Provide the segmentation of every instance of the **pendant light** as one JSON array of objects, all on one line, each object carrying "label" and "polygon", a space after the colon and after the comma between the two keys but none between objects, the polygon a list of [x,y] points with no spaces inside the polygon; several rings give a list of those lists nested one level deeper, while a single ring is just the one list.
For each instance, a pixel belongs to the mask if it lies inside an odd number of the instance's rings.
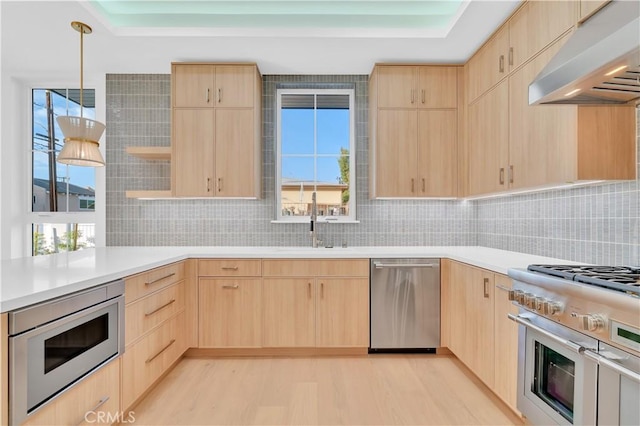
[{"label": "pendant light", "polygon": [[105,129],[105,125],[101,122],[83,117],[83,40],[84,34],[90,34],[92,31],[91,27],[81,22],[73,21],[70,26],[80,33],[80,116],[61,116],[56,119],[64,136],[64,145],[57,158],[57,162],[70,165],[94,167],[100,167],[106,165],[102,156],[99,150],[99,140]]}]

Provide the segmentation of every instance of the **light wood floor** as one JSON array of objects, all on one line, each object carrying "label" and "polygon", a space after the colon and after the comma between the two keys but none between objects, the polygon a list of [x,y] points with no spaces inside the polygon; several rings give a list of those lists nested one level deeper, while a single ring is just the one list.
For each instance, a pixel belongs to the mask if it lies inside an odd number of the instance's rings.
[{"label": "light wood floor", "polygon": [[185,358],[135,409],[136,425],[367,425],[492,425],[522,424],[518,417],[510,411],[454,357],[443,355],[373,355],[366,357],[193,359]]}]

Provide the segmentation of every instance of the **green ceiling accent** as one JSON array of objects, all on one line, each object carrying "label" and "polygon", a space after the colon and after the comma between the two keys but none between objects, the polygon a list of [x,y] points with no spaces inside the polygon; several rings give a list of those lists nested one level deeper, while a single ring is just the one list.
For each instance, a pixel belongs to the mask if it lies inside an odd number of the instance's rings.
[{"label": "green ceiling accent", "polygon": [[189,1],[161,0],[90,0],[91,4],[115,27],[230,28],[362,28],[373,29],[377,28],[400,29],[439,29],[448,27],[462,6],[464,0],[409,0],[405,1],[365,0],[282,0],[278,1],[262,0],[211,0]]}]

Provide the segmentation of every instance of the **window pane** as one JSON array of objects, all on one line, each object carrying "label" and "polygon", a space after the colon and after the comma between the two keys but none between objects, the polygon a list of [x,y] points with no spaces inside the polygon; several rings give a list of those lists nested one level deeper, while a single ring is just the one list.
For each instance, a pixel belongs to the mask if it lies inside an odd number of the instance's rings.
[{"label": "window pane", "polygon": [[[317,195],[318,209],[323,211],[322,215],[331,215],[335,216],[344,215],[348,215],[349,189],[348,181],[349,167],[349,156],[337,157],[321,157],[317,159],[318,176],[317,189]],[[343,167],[344,172],[341,172],[341,163]]]},{"label": "window pane", "polygon": [[314,154],[314,95],[282,95],[281,126],[281,147],[283,155],[290,154]]},{"label": "window pane", "polygon": [[317,154],[331,154],[338,155],[341,153],[340,148],[348,149],[350,144],[350,128],[349,95],[319,95],[317,100],[318,104],[317,117]]},{"label": "window pane", "polygon": [[299,182],[301,181],[308,182],[313,182],[315,178],[314,173],[314,161],[313,157],[282,157],[282,184],[293,181]]},{"label": "window pane", "polygon": [[[61,212],[87,210],[95,210],[95,169],[88,167],[69,166],[55,162],[55,158],[62,148],[64,137],[57,123],[57,117],[67,115],[80,115],[80,89],[33,89],[32,158],[33,183],[32,188],[32,205],[33,211],[57,211]],[[95,90],[86,88],[83,92],[83,116],[90,118],[95,118]],[[87,199],[93,201],[85,208],[81,208],[79,198]],[[51,198],[49,194],[54,187],[56,192],[55,203]],[[56,156],[51,157],[47,154],[53,150]]]},{"label": "window pane", "polygon": [[288,180],[282,182],[281,197],[281,211],[282,216],[306,216],[310,215],[311,209],[311,197],[314,190],[314,185],[310,183],[300,181]]},{"label": "window pane", "polygon": [[59,252],[80,250],[86,248],[95,247],[95,224],[56,224],[45,223],[41,224],[32,224],[32,252],[34,256]]}]

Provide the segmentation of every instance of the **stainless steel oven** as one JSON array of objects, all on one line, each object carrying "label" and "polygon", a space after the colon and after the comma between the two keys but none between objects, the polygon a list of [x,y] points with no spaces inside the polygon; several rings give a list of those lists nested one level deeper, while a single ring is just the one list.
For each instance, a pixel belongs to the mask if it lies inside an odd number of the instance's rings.
[{"label": "stainless steel oven", "polygon": [[523,415],[533,424],[539,425],[564,424],[588,425],[596,423],[596,414],[598,366],[596,362],[584,355],[585,348],[597,349],[597,340],[550,321],[540,316],[521,310],[519,316],[509,316],[520,325],[519,340],[519,361],[522,366],[518,372],[518,385],[517,404]]},{"label": "stainless steel oven", "polygon": [[9,356],[10,418],[11,424],[20,424],[26,417],[59,393],[95,369],[124,351],[124,282],[120,280],[67,296],[14,311],[9,313]]},{"label": "stainless steel oven", "polygon": [[565,265],[530,265],[527,270],[510,269],[508,273],[514,282],[508,298],[520,307],[519,316],[508,315],[519,324],[518,408],[531,424],[640,425],[640,311],[640,268],[623,266]]}]

